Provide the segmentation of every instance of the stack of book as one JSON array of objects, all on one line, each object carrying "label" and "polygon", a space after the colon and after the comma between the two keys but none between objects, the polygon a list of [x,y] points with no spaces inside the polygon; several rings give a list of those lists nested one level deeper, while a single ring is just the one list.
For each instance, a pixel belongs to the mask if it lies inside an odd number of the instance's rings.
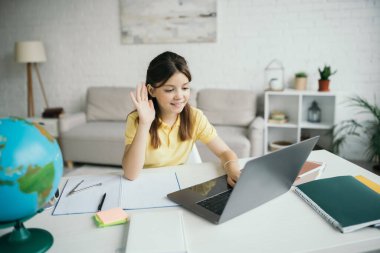
[{"label": "stack of book", "polygon": [[369,226],[380,227],[380,195],[378,192],[380,185],[362,176],[355,177],[347,175],[316,180],[301,184],[295,187],[295,192],[303,199],[319,214],[335,227],[339,229],[343,233],[351,232]]},{"label": "stack of book", "polygon": [[283,124],[288,122],[288,120],[286,114],[282,112],[277,111],[273,111],[271,114],[269,120],[268,118],[268,123],[279,124]]},{"label": "stack of book", "polygon": [[300,171],[293,185],[296,186],[300,184],[312,181],[320,178],[325,168],[325,164],[324,162],[306,161]]}]

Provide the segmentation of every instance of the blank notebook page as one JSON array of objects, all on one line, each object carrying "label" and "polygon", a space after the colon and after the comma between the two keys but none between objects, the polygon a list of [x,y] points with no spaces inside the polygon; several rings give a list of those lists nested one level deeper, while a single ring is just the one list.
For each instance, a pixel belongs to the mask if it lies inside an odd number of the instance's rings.
[{"label": "blank notebook page", "polygon": [[167,252],[176,253],[182,253],[187,252],[182,211],[178,210],[172,210],[168,211],[160,211],[136,213],[131,216],[130,225],[126,247],[126,252],[131,253],[148,253],[146,252],[159,253]]}]

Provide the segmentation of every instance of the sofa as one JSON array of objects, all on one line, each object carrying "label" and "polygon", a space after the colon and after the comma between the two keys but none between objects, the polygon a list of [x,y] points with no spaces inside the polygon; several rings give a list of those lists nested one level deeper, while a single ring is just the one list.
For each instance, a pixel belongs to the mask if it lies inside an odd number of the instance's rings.
[{"label": "sofa", "polygon": [[[128,93],[135,88],[125,87],[89,87],[86,96],[85,112],[62,115],[59,120],[60,138],[60,143],[64,159],[69,167],[73,166],[73,162],[120,166],[124,150],[124,140],[125,122],[127,114],[135,109]],[[220,137],[235,151],[239,158],[263,155],[263,136],[264,124],[263,117],[256,117],[256,94],[251,90],[200,89],[202,90],[192,90],[190,104],[201,109],[215,127]],[[197,148],[203,162],[218,160],[202,143],[196,142]]]}]

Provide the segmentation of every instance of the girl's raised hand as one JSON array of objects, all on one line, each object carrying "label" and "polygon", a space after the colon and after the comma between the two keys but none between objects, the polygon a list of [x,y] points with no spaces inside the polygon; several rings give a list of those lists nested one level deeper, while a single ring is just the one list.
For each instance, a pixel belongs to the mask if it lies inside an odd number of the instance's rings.
[{"label": "girl's raised hand", "polygon": [[141,83],[142,84],[137,85],[135,94],[131,91],[130,94],[131,98],[135,106],[139,116],[139,124],[146,124],[150,126],[153,121],[155,117],[155,111],[153,103],[153,101],[148,99],[148,94],[147,89],[145,84]]}]

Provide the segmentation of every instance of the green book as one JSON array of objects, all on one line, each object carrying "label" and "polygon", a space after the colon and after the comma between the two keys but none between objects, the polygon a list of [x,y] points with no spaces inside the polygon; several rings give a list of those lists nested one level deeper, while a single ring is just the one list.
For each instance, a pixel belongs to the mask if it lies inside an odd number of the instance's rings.
[{"label": "green book", "polygon": [[329,222],[343,233],[355,231],[355,230],[369,226],[380,224],[380,195],[353,177],[351,176],[340,176],[329,178],[316,180],[299,185],[295,187],[295,192],[309,204],[314,209]]}]

